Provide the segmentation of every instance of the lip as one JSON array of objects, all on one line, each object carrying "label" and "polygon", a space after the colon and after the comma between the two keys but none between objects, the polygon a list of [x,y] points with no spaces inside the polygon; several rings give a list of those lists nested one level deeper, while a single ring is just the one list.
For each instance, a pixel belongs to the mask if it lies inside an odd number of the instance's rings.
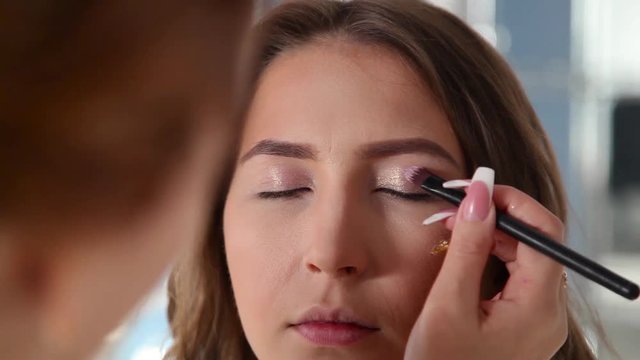
[{"label": "lip", "polygon": [[319,307],[314,307],[304,313],[299,320],[290,325],[299,334],[307,340],[317,345],[326,346],[347,346],[353,344],[366,337],[380,330],[380,329],[370,323],[363,320],[353,312],[345,309],[330,309]]}]

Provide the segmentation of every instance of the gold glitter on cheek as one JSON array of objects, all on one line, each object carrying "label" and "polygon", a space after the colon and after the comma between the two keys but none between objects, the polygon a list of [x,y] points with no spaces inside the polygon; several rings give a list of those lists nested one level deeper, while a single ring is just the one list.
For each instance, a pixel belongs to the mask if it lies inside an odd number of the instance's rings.
[{"label": "gold glitter on cheek", "polygon": [[431,255],[438,255],[438,254],[446,252],[448,249],[449,244],[449,240],[448,239],[444,239],[435,244],[431,251]]}]

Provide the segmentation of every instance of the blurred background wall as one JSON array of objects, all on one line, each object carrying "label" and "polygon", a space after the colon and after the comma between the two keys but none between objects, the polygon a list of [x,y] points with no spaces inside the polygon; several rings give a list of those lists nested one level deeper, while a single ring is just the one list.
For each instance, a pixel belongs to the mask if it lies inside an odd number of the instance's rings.
[{"label": "blurred background wall", "polygon": [[[433,2],[451,11],[469,23],[504,55],[515,70],[523,84],[554,145],[570,201],[569,242],[572,247],[616,270],[635,281],[640,283],[640,41],[636,38],[640,31],[640,0],[438,0]],[[103,351],[96,359],[127,359],[138,360],[159,359],[170,342],[165,312],[166,302],[164,279],[156,290],[108,340]],[[599,316],[610,341],[622,359],[638,359],[640,335],[640,302],[630,302],[601,288],[585,282],[577,276],[571,276],[571,286]],[[258,14],[277,4],[278,0],[265,0],[257,2]],[[614,359],[601,344],[595,343],[600,359]]]}]

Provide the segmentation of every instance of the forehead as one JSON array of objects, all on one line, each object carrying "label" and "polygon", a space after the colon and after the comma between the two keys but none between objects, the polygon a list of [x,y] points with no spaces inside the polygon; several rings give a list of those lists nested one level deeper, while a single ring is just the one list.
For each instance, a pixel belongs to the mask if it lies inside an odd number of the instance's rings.
[{"label": "forehead", "polygon": [[436,141],[460,161],[462,155],[446,115],[425,83],[401,56],[383,47],[336,40],[310,44],[281,54],[270,64],[261,77],[248,117],[242,147],[246,149],[262,139],[269,138],[315,144],[321,152],[323,147],[335,149],[346,145],[400,138],[421,137]]}]

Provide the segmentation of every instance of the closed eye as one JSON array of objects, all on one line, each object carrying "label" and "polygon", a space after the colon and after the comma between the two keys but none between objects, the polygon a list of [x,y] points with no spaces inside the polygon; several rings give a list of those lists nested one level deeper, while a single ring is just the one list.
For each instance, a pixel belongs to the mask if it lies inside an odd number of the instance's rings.
[{"label": "closed eye", "polygon": [[297,198],[302,197],[304,193],[313,191],[307,187],[301,187],[303,188],[298,188],[286,190],[278,191],[259,192],[258,197],[262,199],[278,199]]},{"label": "closed eye", "polygon": [[397,198],[404,200],[419,202],[424,201],[431,201],[438,200],[433,196],[427,192],[413,193],[408,193],[395,190],[387,188],[376,188],[373,192],[379,192],[390,195]]}]

